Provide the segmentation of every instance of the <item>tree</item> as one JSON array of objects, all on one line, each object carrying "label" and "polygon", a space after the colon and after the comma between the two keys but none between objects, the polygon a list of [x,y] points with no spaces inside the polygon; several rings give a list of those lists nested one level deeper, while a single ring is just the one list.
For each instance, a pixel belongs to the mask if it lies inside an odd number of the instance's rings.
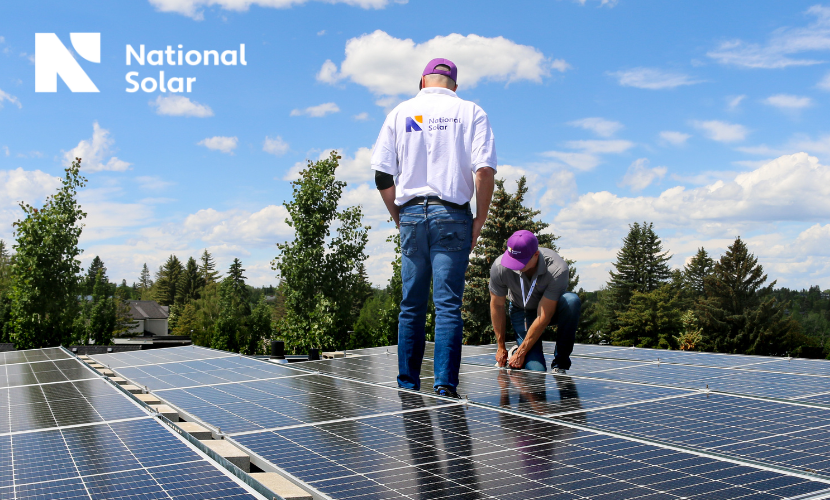
[{"label": "tree", "polygon": [[[554,242],[559,238],[549,233],[541,233],[550,225],[534,218],[539,215],[540,211],[524,206],[524,198],[527,191],[526,179],[523,175],[517,182],[516,192],[512,194],[505,189],[503,180],[497,179],[496,184],[487,219],[470,260],[466,273],[466,283],[462,306],[462,316],[464,323],[464,342],[468,344],[486,344],[495,342],[491,321],[489,307],[490,300],[489,289],[490,268],[495,261],[505,250],[507,240],[517,230],[527,230],[537,235],[539,246],[559,251]],[[578,281],[573,268],[573,280]]]},{"label": "tree", "polygon": [[683,328],[681,332],[675,339],[679,350],[690,351],[699,349],[703,340],[703,329],[699,328],[697,318],[693,310],[689,309],[681,317]]},{"label": "tree", "polygon": [[700,247],[697,253],[684,268],[683,273],[683,279],[685,287],[689,294],[694,297],[701,297],[705,295],[705,280],[711,273],[714,265],[714,261],[708,254],[704,248]]},{"label": "tree", "polygon": [[11,315],[13,326],[12,340],[18,349],[38,348],[59,345],[71,340],[74,320],[78,312],[79,276],[81,266],[78,257],[82,251],[77,244],[82,231],[82,221],[86,216],[77,200],[77,190],[85,185],[86,179],[80,175],[81,159],[77,158],[66,170],[58,191],[47,198],[41,210],[21,201],[20,206],[26,217],[14,223],[16,240],[11,289]]},{"label": "tree", "polygon": [[262,341],[273,338],[274,332],[271,307],[265,301],[262,296],[251,312],[249,323],[249,336],[247,345],[240,352],[247,354],[257,354],[264,351],[264,345]]},{"label": "tree", "polygon": [[614,345],[669,349],[675,346],[675,338],[682,329],[682,324],[679,306],[680,297],[678,293],[669,283],[649,292],[634,291],[628,308],[618,315],[619,328],[610,334]]},{"label": "tree", "polygon": [[201,257],[199,269],[200,276],[204,284],[217,283],[221,276],[220,273],[215,271],[216,266],[212,255],[205,248]]},{"label": "tree", "polygon": [[[284,285],[285,307],[286,313],[278,328],[289,349],[295,352],[311,348],[341,348],[348,344],[348,332],[354,321],[352,315],[362,284],[360,273],[361,263],[367,259],[364,251],[368,238],[368,227],[362,225],[362,210],[360,205],[339,210],[337,206],[346,183],[335,179],[335,173],[340,157],[333,151],[329,158],[310,163],[297,180],[292,182],[293,200],[284,204],[290,216],[286,221],[295,231],[294,241],[277,244],[280,253],[272,263],[273,269],[277,270]],[[331,234],[332,225],[336,227],[335,235]]]},{"label": "tree", "polygon": [[204,282],[197,263],[193,257],[190,257],[183,271],[178,280],[176,298],[177,306],[181,306],[197,299],[201,290],[204,286]]},{"label": "tree", "polygon": [[11,301],[10,297],[12,260],[5,242],[0,238],[0,342],[9,342],[12,327],[11,316]]},{"label": "tree", "polygon": [[180,260],[176,256],[171,254],[165,263],[159,269],[156,275],[155,285],[154,298],[160,305],[170,306],[176,303],[177,290],[179,281],[184,272],[184,268]]},{"label": "tree", "polygon": [[253,352],[249,351],[251,344],[249,325],[251,310],[249,302],[249,292],[245,282],[244,270],[239,259],[235,258],[231,266],[227,277],[222,280],[219,287],[220,314],[214,327],[214,333],[212,337],[212,348],[252,354],[256,352],[255,347]]},{"label": "tree", "polygon": [[771,294],[775,281],[764,287],[767,277],[755,256],[750,252],[739,236],[714,266],[711,275],[705,279],[706,298],[698,302],[698,317],[704,332],[704,344],[707,349],[719,352],[766,355],[783,355],[787,352],[786,342],[793,334],[799,334],[797,321],[784,317],[783,307]]},{"label": "tree", "polygon": [[108,284],[104,281],[103,268],[99,268],[93,281],[94,285],[92,296],[92,300],[89,304],[88,331],[89,337],[96,345],[111,345],[113,333],[116,328],[117,318],[116,302],[107,294]]},{"label": "tree", "polygon": [[[84,289],[83,291],[84,295],[92,295],[94,292],[94,288],[98,279],[103,280],[104,283],[108,283],[108,278],[106,274],[107,269],[100,257],[96,255],[90,264],[83,285]],[[100,276],[98,275],[100,270]]]},{"label": "tree", "polygon": [[146,263],[144,263],[140,276],[138,287],[140,294],[140,300],[149,300],[151,296],[151,289],[154,283],[151,278],[150,272]]}]

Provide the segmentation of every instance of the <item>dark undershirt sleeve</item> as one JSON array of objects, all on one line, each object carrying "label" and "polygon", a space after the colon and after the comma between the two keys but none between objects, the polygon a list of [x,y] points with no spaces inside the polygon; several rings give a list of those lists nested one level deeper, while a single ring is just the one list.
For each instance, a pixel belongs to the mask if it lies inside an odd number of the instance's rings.
[{"label": "dark undershirt sleeve", "polygon": [[378,190],[384,190],[394,186],[394,177],[390,174],[376,170],[375,177],[376,186]]}]

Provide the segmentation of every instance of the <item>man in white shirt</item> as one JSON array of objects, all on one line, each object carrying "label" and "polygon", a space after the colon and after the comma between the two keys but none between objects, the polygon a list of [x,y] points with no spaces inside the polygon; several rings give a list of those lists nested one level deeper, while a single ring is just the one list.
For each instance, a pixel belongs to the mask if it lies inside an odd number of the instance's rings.
[{"label": "man in white shirt", "polygon": [[[457,67],[448,59],[432,59],[422,73],[417,96],[398,105],[386,118],[373,151],[371,165],[376,172],[376,184],[389,212],[400,229],[402,260],[401,268],[403,296],[399,318],[398,346],[399,374],[397,380],[400,387],[420,390],[420,369],[424,354],[426,313],[430,284],[432,282],[435,319],[434,390],[438,395],[456,397],[461,354],[462,332],[461,305],[469,257],[486,219],[492,196],[497,163],[493,133],[486,114],[477,104],[457,98]],[[472,217],[469,202],[476,194],[476,218]]]}]

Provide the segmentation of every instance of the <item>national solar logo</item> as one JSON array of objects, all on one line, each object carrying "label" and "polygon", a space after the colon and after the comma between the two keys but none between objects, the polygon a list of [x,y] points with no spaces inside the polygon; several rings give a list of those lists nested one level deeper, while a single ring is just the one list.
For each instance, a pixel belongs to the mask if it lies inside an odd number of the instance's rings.
[{"label": "national solar logo", "polygon": [[[69,50],[60,40],[55,33],[35,33],[35,92],[57,92],[57,76],[61,77],[71,92],[100,92]],[[100,63],[100,33],[70,33],[71,44],[76,54],[81,58],[94,63]]]},{"label": "national solar logo", "polygon": [[423,124],[423,115],[417,115],[413,117],[406,117],[406,132],[418,131],[422,131],[421,127],[418,125],[419,123]]}]

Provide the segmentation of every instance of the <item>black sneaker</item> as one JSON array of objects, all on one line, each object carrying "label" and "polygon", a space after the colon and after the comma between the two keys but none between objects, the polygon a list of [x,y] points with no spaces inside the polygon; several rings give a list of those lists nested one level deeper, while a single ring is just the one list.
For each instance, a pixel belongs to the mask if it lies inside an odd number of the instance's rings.
[{"label": "black sneaker", "polygon": [[436,395],[458,399],[461,397],[451,388],[446,386],[438,386],[434,391]]}]

